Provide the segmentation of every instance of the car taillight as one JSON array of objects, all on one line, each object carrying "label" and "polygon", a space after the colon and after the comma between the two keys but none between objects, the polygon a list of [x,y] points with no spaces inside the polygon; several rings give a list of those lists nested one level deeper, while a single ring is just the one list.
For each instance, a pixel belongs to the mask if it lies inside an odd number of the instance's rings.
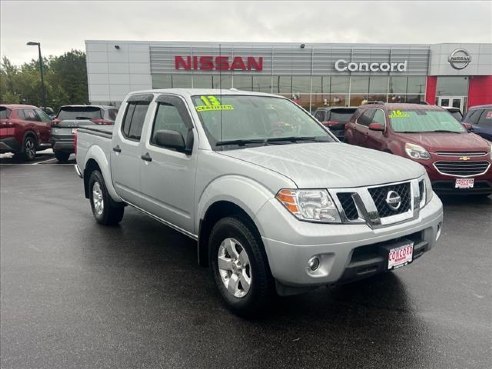
[{"label": "car taillight", "polygon": [[96,119],[91,119],[92,122],[98,125],[112,125],[113,123],[112,121],[104,120],[106,119],[96,118],[98,119],[94,118]]},{"label": "car taillight", "polygon": [[10,121],[3,121],[1,122],[0,123],[0,127],[10,127],[14,126],[14,123]]},{"label": "car taillight", "polygon": [[74,150],[75,156],[77,153],[77,143],[78,133],[76,129],[73,136],[73,140]]},{"label": "car taillight", "polygon": [[51,126],[55,126],[59,124],[61,121],[60,119],[56,119],[56,118],[51,121]]},{"label": "car taillight", "polygon": [[322,122],[322,124],[328,127],[332,127],[340,123],[341,122],[335,121],[326,121]]}]

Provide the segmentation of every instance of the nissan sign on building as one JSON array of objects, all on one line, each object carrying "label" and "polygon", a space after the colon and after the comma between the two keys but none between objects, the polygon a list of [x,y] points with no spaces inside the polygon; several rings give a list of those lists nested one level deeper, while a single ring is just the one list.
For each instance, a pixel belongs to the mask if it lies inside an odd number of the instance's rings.
[{"label": "nissan sign on building", "polygon": [[491,44],[408,44],[280,43],[153,42],[110,41],[86,41],[89,96],[92,103],[112,104],[118,106],[128,92],[153,88],[215,88],[265,92],[287,96],[311,111],[323,105],[356,106],[363,102],[372,100],[394,102],[423,102],[460,107],[464,110],[471,104],[492,102],[489,92],[491,88]]}]

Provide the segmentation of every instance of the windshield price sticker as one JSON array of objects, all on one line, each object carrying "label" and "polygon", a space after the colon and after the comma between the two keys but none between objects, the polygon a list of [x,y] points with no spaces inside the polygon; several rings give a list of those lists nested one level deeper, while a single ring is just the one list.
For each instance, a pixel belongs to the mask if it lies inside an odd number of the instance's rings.
[{"label": "windshield price sticker", "polygon": [[201,96],[200,98],[204,104],[205,105],[200,105],[195,107],[197,112],[210,111],[224,111],[232,110],[234,109],[232,105],[225,104],[221,104],[220,100],[217,97],[213,96]]},{"label": "windshield price sticker", "polygon": [[392,110],[390,116],[388,117],[393,118],[406,118],[410,117],[410,114],[407,112],[399,110]]}]

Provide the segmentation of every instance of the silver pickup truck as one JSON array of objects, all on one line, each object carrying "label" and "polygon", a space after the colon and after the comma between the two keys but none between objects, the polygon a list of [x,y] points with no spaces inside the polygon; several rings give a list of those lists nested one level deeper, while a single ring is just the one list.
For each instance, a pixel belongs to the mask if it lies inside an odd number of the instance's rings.
[{"label": "silver pickup truck", "polygon": [[262,311],[276,291],[280,295],[294,294],[323,285],[348,282],[391,270],[411,263],[434,246],[440,235],[443,217],[441,201],[433,192],[424,168],[412,161],[385,153],[348,145],[340,142],[310,114],[288,99],[273,95],[232,90],[167,89],[130,93],[121,105],[114,127],[81,127],[77,135],[76,169],[83,182],[96,221],[107,226],[121,222],[126,204],[133,207],[197,241],[199,263],[209,266],[218,289],[227,306],[237,314],[250,314]]}]

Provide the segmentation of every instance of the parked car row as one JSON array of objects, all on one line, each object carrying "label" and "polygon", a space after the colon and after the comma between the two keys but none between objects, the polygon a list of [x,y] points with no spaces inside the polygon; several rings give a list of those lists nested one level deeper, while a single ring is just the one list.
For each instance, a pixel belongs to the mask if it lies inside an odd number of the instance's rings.
[{"label": "parked car row", "polygon": [[472,194],[489,196],[492,192],[492,152],[491,143],[483,138],[492,139],[492,106],[479,106],[470,109],[464,118],[465,123],[461,124],[446,110],[437,106],[414,104],[377,103],[361,105],[344,125],[343,140],[350,144],[390,153],[410,159],[424,166],[431,180],[434,191],[440,194]]},{"label": "parked car row", "polygon": [[92,125],[113,125],[118,109],[112,106],[90,105],[72,105],[62,106],[53,120],[41,109],[32,105],[12,104],[1,104],[0,109],[0,153],[10,152],[24,160],[29,161],[34,159],[37,151],[43,150],[52,147],[56,158],[62,162],[68,160],[70,154],[74,152],[74,132],[78,127]]}]

